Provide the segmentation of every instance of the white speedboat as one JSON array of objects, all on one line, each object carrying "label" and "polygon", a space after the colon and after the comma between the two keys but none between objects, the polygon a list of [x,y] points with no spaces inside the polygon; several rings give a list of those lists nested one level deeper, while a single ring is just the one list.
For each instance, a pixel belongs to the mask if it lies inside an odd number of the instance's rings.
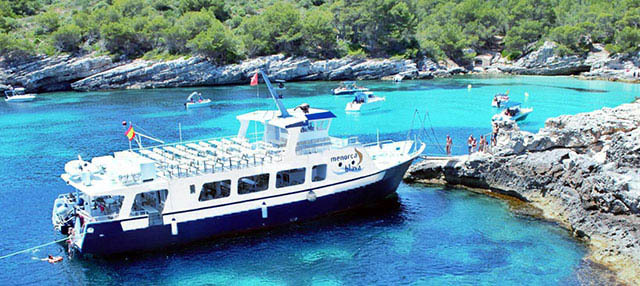
[{"label": "white speedboat", "polygon": [[25,102],[32,101],[36,98],[36,94],[25,94],[25,89],[23,88],[12,88],[9,90],[5,90],[5,101],[8,102]]},{"label": "white speedboat", "polygon": [[521,121],[526,119],[527,117],[533,110],[532,108],[521,108],[520,103],[514,102],[509,102],[504,104],[504,109],[497,114],[492,117],[492,121],[499,121],[508,120]]},{"label": "white speedboat", "polygon": [[[70,247],[80,253],[103,255],[165,248],[175,244],[182,244],[217,236],[307,220],[380,201],[394,193],[411,163],[425,148],[425,144],[415,140],[362,143],[355,137],[341,138],[329,136],[329,130],[336,116],[330,111],[302,105],[298,108],[286,109],[268,79],[262,74],[278,110],[260,110],[236,116],[240,124],[238,134],[228,137],[143,147],[140,138],[148,136],[137,133],[134,138],[139,148],[116,152],[112,155],[100,156],[87,161],[80,158],[69,163],[61,177],[73,189],[70,193],[58,195],[52,211],[52,222],[55,229],[68,236]],[[252,132],[252,125],[261,125],[257,129],[265,132]]]},{"label": "white speedboat", "polygon": [[354,100],[346,104],[345,110],[349,112],[356,112],[372,110],[380,108],[386,100],[384,97],[378,97],[373,94],[373,92],[357,92],[355,96]]},{"label": "white speedboat", "polygon": [[358,92],[362,92],[369,91],[369,89],[365,87],[361,87],[356,85],[355,81],[345,81],[340,83],[340,84],[337,88],[333,89],[333,94],[336,95],[352,94]]},{"label": "white speedboat", "polygon": [[197,92],[192,92],[187,99],[185,103],[185,105],[187,109],[194,108],[204,107],[212,105],[212,101],[210,99],[202,97],[201,93]]},{"label": "white speedboat", "polygon": [[504,103],[505,105],[510,99],[508,95],[509,92],[507,90],[507,92],[503,94],[501,93],[495,94],[491,103],[492,107],[496,107],[500,108],[504,107]]}]

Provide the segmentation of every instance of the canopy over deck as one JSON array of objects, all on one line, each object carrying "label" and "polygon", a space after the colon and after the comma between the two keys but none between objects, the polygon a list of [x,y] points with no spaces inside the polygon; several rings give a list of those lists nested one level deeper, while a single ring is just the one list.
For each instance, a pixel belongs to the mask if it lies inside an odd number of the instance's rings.
[{"label": "canopy over deck", "polygon": [[275,126],[282,128],[288,128],[302,126],[305,121],[327,119],[336,117],[332,112],[327,110],[314,108],[308,108],[308,112],[304,112],[301,108],[294,108],[292,109],[287,109],[288,113],[292,116],[288,117],[280,117],[281,112],[274,110],[264,110],[256,111],[240,115],[235,118],[241,121],[254,121]]}]

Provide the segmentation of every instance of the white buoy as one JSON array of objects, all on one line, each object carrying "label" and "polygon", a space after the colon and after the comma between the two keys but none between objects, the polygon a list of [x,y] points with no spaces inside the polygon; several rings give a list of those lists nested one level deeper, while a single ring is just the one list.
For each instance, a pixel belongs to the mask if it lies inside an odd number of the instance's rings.
[{"label": "white buoy", "polygon": [[171,231],[172,235],[176,236],[177,234],[178,236],[178,231],[177,222],[175,218],[174,217],[171,221]]},{"label": "white buoy", "polygon": [[472,85],[470,84],[468,84],[467,89],[470,91],[472,89]]},{"label": "white buoy", "polygon": [[525,92],[524,95],[526,97],[530,96],[529,95],[528,92]]},{"label": "white buoy", "polygon": [[263,202],[261,208],[262,214],[262,218],[265,219],[269,216],[268,215],[266,203]]},{"label": "white buoy", "polygon": [[308,201],[313,202],[317,199],[317,197],[315,193],[316,192],[310,191],[309,191],[307,195],[307,197]]}]

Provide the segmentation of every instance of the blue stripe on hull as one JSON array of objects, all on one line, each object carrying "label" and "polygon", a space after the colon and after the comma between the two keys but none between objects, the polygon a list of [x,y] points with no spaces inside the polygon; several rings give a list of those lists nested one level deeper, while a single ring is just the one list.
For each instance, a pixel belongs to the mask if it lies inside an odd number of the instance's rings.
[{"label": "blue stripe on hull", "polygon": [[[92,234],[86,233],[82,247],[81,252],[100,255],[107,255],[121,253],[156,249],[175,244],[182,244],[220,235],[280,225],[295,221],[302,221],[372,203],[380,200],[395,192],[404,174],[412,162],[408,161],[391,169],[387,170],[382,180],[368,185],[331,195],[319,197],[312,203],[307,200],[276,206],[268,206],[268,218],[263,219],[260,209],[214,217],[178,223],[178,236],[171,235],[171,225],[158,225],[136,230],[123,231],[120,221],[91,224],[94,229]],[[98,234],[103,234],[102,238]]]}]

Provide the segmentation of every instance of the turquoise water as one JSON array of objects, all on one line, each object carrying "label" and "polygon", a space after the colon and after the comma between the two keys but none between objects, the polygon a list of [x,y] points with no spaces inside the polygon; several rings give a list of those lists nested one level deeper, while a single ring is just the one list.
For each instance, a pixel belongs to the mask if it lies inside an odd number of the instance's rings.
[{"label": "turquoise water", "polygon": [[[586,250],[555,225],[512,216],[503,202],[465,192],[401,184],[397,200],[376,208],[253,234],[220,239],[156,253],[111,259],[68,260],[53,266],[36,259],[63,252],[62,245],[50,245],[38,251],[0,260],[0,284],[190,284],[286,284],[291,285],[434,284],[579,284],[578,273],[586,267],[583,259]],[[131,121],[152,135],[167,141],[179,141],[178,124],[182,126],[183,139],[193,139],[234,134],[239,126],[234,116],[257,109],[273,109],[273,104],[262,87],[259,99],[254,86],[226,86],[222,87],[79,93],[42,94],[36,102],[20,104],[0,103],[0,188],[3,197],[0,201],[0,255],[58,239],[51,227],[50,212],[54,197],[70,190],[59,177],[65,163],[79,155],[93,157],[128,148],[121,121]],[[363,141],[375,140],[377,130],[382,138],[403,139],[409,129],[422,126],[419,121],[424,118],[427,131],[428,153],[439,154],[447,133],[453,137],[456,153],[465,153],[461,144],[470,133],[477,135],[490,132],[490,119],[494,112],[490,105],[492,94],[509,90],[512,98],[534,108],[534,112],[521,127],[532,132],[542,127],[546,118],[563,114],[573,114],[632,101],[640,90],[638,85],[593,81],[580,81],[570,78],[523,77],[461,78],[425,81],[406,81],[400,84],[377,81],[360,82],[386,98],[385,107],[373,113],[346,114],[343,107],[351,98],[330,96],[329,91],[338,83],[332,82],[289,83],[283,103],[290,107],[306,102],[315,107],[331,109],[338,117],[332,124],[331,134],[337,136],[359,136]],[[185,111],[181,102],[195,89],[216,102],[211,108]],[[416,108],[421,116],[414,117]]]}]

